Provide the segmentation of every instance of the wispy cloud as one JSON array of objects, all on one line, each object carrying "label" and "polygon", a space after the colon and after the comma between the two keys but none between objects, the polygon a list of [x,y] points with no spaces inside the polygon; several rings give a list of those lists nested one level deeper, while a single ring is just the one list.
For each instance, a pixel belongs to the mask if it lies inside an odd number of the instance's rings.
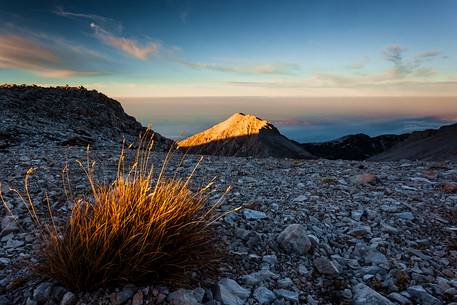
[{"label": "wispy cloud", "polygon": [[0,68],[7,69],[18,69],[30,71],[41,76],[55,78],[61,78],[79,76],[88,76],[98,74],[96,71],[87,71],[73,68],[65,62],[62,50],[57,51],[46,46],[38,40],[28,37],[24,37],[17,35],[0,33]]},{"label": "wispy cloud", "polygon": [[428,58],[437,57],[442,55],[442,52],[438,50],[430,50],[432,51],[428,51],[422,52],[416,55],[417,58]]},{"label": "wispy cloud", "polygon": [[322,73],[316,73],[306,78],[297,80],[255,81],[233,81],[228,84],[235,86],[264,88],[269,89],[302,90],[313,89],[330,92],[332,90],[345,90],[352,93],[369,92],[375,92],[378,94],[387,94],[390,92],[414,94],[414,93],[427,91],[436,94],[435,90],[440,90],[440,94],[454,95],[457,94],[457,84],[455,79],[443,79],[437,70],[423,65],[430,64],[431,60],[435,58],[439,59],[443,54],[439,51],[431,51],[423,52],[411,57],[405,57],[406,48],[396,45],[392,45],[383,50],[383,58],[387,61],[391,63],[393,67],[382,72],[365,74],[360,73],[352,74]]},{"label": "wispy cloud", "polygon": [[112,20],[112,19],[102,16],[94,14],[77,13],[68,11],[65,11],[62,7],[58,7],[52,12],[55,14],[62,17],[73,18],[82,18],[89,19],[93,21],[102,22],[106,22]]},{"label": "wispy cloud", "polygon": [[160,44],[153,42],[149,42],[144,45],[140,45],[140,43],[133,39],[117,36],[93,22],[90,25],[94,32],[96,37],[104,43],[114,47],[129,55],[141,60],[146,60],[152,54],[156,54],[159,52]]},{"label": "wispy cloud", "polygon": [[356,70],[362,69],[366,67],[369,62],[369,58],[367,57],[365,57],[360,61],[347,66],[348,68]]},{"label": "wispy cloud", "polygon": [[295,73],[300,70],[300,66],[295,64],[274,63],[272,64],[268,63],[264,64],[230,65],[226,64],[210,63],[203,63],[193,62],[177,59],[176,61],[190,68],[200,70],[211,70],[223,72],[239,73],[252,74],[275,74],[279,75],[286,74],[291,74]]}]

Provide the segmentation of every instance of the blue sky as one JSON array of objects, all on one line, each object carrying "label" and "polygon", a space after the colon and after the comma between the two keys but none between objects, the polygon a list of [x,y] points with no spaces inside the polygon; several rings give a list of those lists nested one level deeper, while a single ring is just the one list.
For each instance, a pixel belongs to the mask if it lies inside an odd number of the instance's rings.
[{"label": "blue sky", "polygon": [[457,0],[423,1],[243,1],[130,1],[43,1],[17,1],[0,2],[0,83],[33,83],[45,85],[82,85],[100,90],[112,96],[325,96],[457,96]]}]

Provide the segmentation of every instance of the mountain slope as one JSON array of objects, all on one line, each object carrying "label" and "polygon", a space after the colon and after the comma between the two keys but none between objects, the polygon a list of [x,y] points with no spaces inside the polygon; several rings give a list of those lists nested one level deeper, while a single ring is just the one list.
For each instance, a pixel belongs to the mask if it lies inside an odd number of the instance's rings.
[{"label": "mountain slope", "polygon": [[[57,143],[61,145],[84,146],[89,144],[96,145],[97,143],[120,142],[125,138],[129,141],[135,140],[146,129],[134,118],[125,113],[120,103],[94,90],[88,90],[82,87],[46,87],[19,85],[1,85],[0,90],[0,149],[23,142],[33,145],[48,141]],[[163,148],[171,144],[169,140],[157,134],[155,134],[157,146]]]},{"label": "mountain slope", "polygon": [[217,124],[206,130],[177,143],[179,147],[192,153],[229,156],[277,157],[282,158],[313,158],[313,156],[297,144],[283,136],[279,132],[272,124],[253,115],[246,115],[242,113],[236,113],[223,122]]},{"label": "mountain slope", "polygon": [[369,159],[371,161],[388,161],[405,159],[414,160],[436,161],[447,160],[457,161],[457,124],[445,126],[437,129],[414,132],[404,141],[396,145],[385,152],[374,156]]},{"label": "mountain slope", "polygon": [[333,160],[341,159],[346,160],[364,160],[389,149],[395,145],[405,140],[410,134],[392,135],[384,135],[373,137],[371,137],[365,134],[357,134],[353,135],[350,135],[330,141],[319,143],[305,143],[300,145],[315,156],[321,158]]}]

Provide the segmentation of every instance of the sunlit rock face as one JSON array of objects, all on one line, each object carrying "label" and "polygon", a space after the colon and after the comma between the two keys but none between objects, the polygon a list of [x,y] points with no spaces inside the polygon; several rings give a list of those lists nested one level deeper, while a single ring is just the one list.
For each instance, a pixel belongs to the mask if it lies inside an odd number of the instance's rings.
[{"label": "sunlit rock face", "polygon": [[253,115],[248,115],[241,113],[236,113],[226,120],[206,130],[188,138],[182,141],[178,142],[179,147],[192,153],[228,156],[280,157],[287,158],[313,158],[313,156],[297,144],[280,134],[278,130],[270,123]]}]

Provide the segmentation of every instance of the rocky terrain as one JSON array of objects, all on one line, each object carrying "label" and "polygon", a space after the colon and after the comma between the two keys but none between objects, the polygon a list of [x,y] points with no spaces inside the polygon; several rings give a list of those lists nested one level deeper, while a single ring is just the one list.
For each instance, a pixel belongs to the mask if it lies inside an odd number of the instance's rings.
[{"label": "rocky terrain", "polygon": [[[226,212],[242,206],[240,211],[229,214],[218,223],[220,237],[226,244],[229,255],[220,268],[219,279],[207,279],[204,274],[194,273],[195,282],[193,287],[167,287],[156,285],[142,287],[126,286],[114,291],[99,291],[89,294],[74,294],[65,290],[56,283],[38,278],[29,269],[36,261],[33,252],[37,246],[37,231],[19,198],[9,188],[23,188],[24,172],[31,166],[37,167],[30,184],[32,198],[39,205],[41,215],[46,215],[45,192],[49,194],[55,216],[63,219],[68,212],[69,205],[61,186],[61,171],[67,161],[70,168],[71,183],[76,193],[84,191],[87,186],[84,175],[74,161],[87,158],[84,147],[64,147],[56,144],[31,147],[23,142],[0,152],[1,182],[5,200],[17,219],[1,210],[2,226],[0,254],[0,304],[207,304],[450,304],[457,301],[457,186],[457,164],[402,161],[380,163],[348,161],[299,160],[264,158],[206,157],[197,171],[194,182],[198,184],[217,176],[215,187],[218,191],[211,200],[215,201],[229,184],[233,187],[220,209]],[[97,174],[100,179],[108,181],[115,176],[117,151],[110,146],[92,151],[92,158],[97,161]],[[186,177],[197,161],[197,157],[188,156],[183,165],[171,164],[167,170]],[[164,154],[156,153],[156,160],[162,159]]]},{"label": "rocky terrain", "polygon": [[[118,120],[124,116],[115,102],[104,114],[102,105],[97,117],[90,110],[58,111],[49,116],[37,103],[31,111],[38,115],[24,120],[19,109],[31,103],[21,103],[17,96],[35,96],[32,90],[21,87],[5,90],[0,97],[2,107],[1,130],[6,130],[0,155],[1,190],[7,208],[0,209],[0,305],[42,305],[46,304],[71,305],[108,304],[120,305],[167,304],[177,305],[310,304],[352,304],[356,305],[403,304],[457,304],[457,162],[399,161],[381,162],[206,156],[196,171],[193,182],[195,188],[216,177],[209,203],[216,202],[229,185],[233,190],[226,195],[218,211],[228,214],[217,222],[218,233],[227,253],[216,277],[194,269],[189,285],[166,286],[159,284],[143,286],[126,285],[113,290],[100,290],[89,293],[73,293],[52,280],[38,277],[33,268],[38,262],[36,253],[39,249],[40,231],[33,223],[23,203],[13,189],[24,190],[24,175],[30,167],[36,168],[29,184],[31,198],[37,207],[40,220],[49,221],[46,195],[56,222],[65,221],[73,202],[67,198],[62,185],[62,170],[67,167],[73,196],[87,192],[88,186],[84,173],[76,161],[87,159],[86,145],[73,145],[61,143],[77,135],[97,140],[89,157],[96,162],[96,175],[99,181],[109,182],[115,177],[120,148],[118,133],[141,127],[126,116],[124,124]],[[200,158],[189,154],[183,163],[178,154],[167,168],[167,173],[186,178]],[[109,99],[92,91],[71,88],[69,95],[79,99],[79,108],[84,96],[92,94],[109,104]],[[152,160],[160,164],[165,157],[161,140]],[[55,89],[53,99],[42,98],[44,103],[54,103],[65,89]],[[98,122],[85,122],[84,118],[92,116]],[[107,131],[102,128],[104,123],[111,124]],[[64,102],[52,108],[66,107]],[[127,150],[127,159],[135,153]],[[49,124],[55,116],[55,126]],[[63,96],[64,101],[73,100]]]},{"label": "rocky terrain", "polygon": [[[134,118],[125,113],[120,103],[94,90],[88,90],[82,87],[46,87],[19,85],[1,85],[0,90],[0,150],[24,142],[31,146],[39,146],[45,143],[53,142],[65,146],[84,146],[110,142],[115,143],[121,143],[124,138],[129,142],[135,141],[140,133],[146,129]],[[172,142],[156,133],[157,145],[165,149]]]},{"label": "rocky terrain", "polygon": [[253,115],[246,115],[242,113],[236,113],[224,121],[204,131],[179,142],[178,145],[182,150],[200,154],[226,156],[242,156],[265,157],[295,158],[304,159],[314,158],[313,156],[297,144],[279,133],[279,131],[270,123]]}]

